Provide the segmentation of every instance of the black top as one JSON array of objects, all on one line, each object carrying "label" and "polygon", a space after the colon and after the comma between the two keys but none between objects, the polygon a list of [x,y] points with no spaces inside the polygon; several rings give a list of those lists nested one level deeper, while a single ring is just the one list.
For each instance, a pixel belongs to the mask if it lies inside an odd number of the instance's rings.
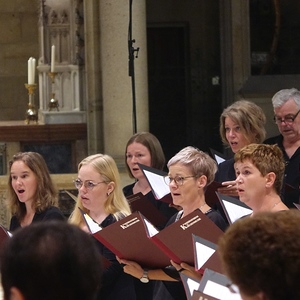
[{"label": "black top", "polygon": [[[123,268],[116,259],[115,253],[113,253],[100,242],[95,239],[98,248],[100,253],[107,259],[111,262],[110,266],[104,270],[102,277],[100,290],[98,294],[97,299],[114,300],[120,299],[129,300],[137,300],[134,285],[134,277],[123,272]],[[104,221],[99,225],[102,227],[106,227],[116,222],[116,218],[112,215],[108,215]]]},{"label": "black top", "polygon": [[[175,281],[155,281],[154,295],[153,300],[183,300],[187,299],[183,284],[181,281],[173,282]],[[216,210],[210,209],[204,214],[211,220],[223,231],[228,227],[221,215]],[[175,222],[181,218],[183,211],[180,211],[175,215],[168,221],[167,226]]]},{"label": "black top", "polygon": [[299,203],[300,189],[299,191],[300,181],[300,146],[294,153],[290,159],[286,152],[283,145],[283,135],[279,135],[268,139],[263,143],[268,144],[277,144],[282,151],[285,161],[285,173],[284,178],[283,187],[281,191],[281,196],[282,200],[287,206],[291,208],[295,208],[294,203]]},{"label": "black top", "polygon": [[[152,300],[153,298],[153,292],[154,284],[155,282],[150,280],[147,284],[143,283],[138,279],[134,277],[134,281],[136,293],[136,299],[141,300]],[[146,198],[169,220],[171,216],[172,216],[178,212],[177,209],[171,207],[166,203],[155,199],[154,195],[153,194],[151,190],[150,192],[146,194]],[[133,191],[134,183],[124,187],[123,190],[125,197],[129,196],[133,194]],[[158,229],[162,229],[164,226],[163,227]]]},{"label": "black top", "polygon": [[215,176],[215,181],[220,182],[228,181],[232,181],[236,179],[236,176],[234,168],[234,157],[223,162],[218,165],[218,170]]},{"label": "black top", "polygon": [[[60,208],[52,206],[40,213],[38,213],[36,212],[33,218],[32,223],[43,221],[58,220],[66,220],[65,216],[62,213],[59,209]],[[15,215],[11,218],[9,230],[12,232],[17,229],[21,227],[20,223],[16,216]]]}]

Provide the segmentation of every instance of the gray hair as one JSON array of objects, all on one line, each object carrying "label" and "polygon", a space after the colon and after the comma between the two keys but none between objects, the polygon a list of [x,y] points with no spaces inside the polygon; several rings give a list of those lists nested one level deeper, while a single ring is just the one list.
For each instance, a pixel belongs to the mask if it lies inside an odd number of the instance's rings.
[{"label": "gray hair", "polygon": [[169,167],[176,164],[180,164],[187,167],[191,170],[193,176],[198,177],[205,175],[207,178],[207,185],[209,185],[214,179],[215,174],[217,170],[217,165],[215,161],[206,153],[192,146],[189,146],[184,148],[169,160],[167,165],[169,169]]},{"label": "gray hair", "polygon": [[273,96],[272,100],[273,108],[281,107],[284,104],[289,100],[292,99],[296,103],[300,110],[300,91],[295,88],[290,88],[292,89],[283,89],[279,91]]}]

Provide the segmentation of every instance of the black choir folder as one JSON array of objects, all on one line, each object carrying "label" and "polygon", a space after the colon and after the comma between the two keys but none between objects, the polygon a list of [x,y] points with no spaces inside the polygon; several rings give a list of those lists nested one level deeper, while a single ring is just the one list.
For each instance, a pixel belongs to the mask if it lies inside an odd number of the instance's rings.
[{"label": "black choir folder", "polygon": [[218,193],[216,193],[218,197],[224,211],[227,219],[230,225],[231,224],[233,223],[237,220],[247,215],[250,215],[252,212],[251,208],[250,208],[245,204],[242,202],[237,198],[232,197]]},{"label": "black choir folder", "polygon": [[208,185],[205,191],[205,200],[207,204],[211,207],[214,207],[219,201],[218,197],[216,194],[218,188],[223,187],[222,183],[215,181],[212,182],[212,183]]},{"label": "black choir folder", "polygon": [[242,299],[239,292],[238,288],[234,285],[232,283],[227,276],[224,275],[214,271],[207,268],[204,273],[202,279],[201,279],[198,291],[208,295],[217,299],[226,300],[240,300]]},{"label": "black choir folder", "polygon": [[169,204],[172,204],[173,202],[169,187],[165,182],[164,178],[168,175],[166,172],[138,163],[138,165],[142,171],[146,178],[151,188],[152,192],[156,199],[165,202]]},{"label": "black choir folder", "polygon": [[194,266],[194,257],[193,240],[192,233],[202,237],[216,244],[218,239],[223,233],[213,222],[198,209],[188,215],[160,231],[159,231],[139,212],[135,212],[119,221],[104,228],[99,227],[87,214],[83,214],[93,236],[119,257],[122,258],[135,261],[143,267],[152,268],[160,268],[169,265],[171,259],[177,263],[185,262]]},{"label": "black choir folder", "polygon": [[187,299],[188,300],[218,300],[218,299],[208,295],[200,291],[199,292],[200,284],[200,280],[197,280],[186,275],[182,273],[180,273],[181,280],[183,284],[185,291]]},{"label": "black choir folder", "polygon": [[194,256],[195,266],[195,270],[202,273],[204,272],[206,268],[207,268],[220,273],[224,273],[223,272],[220,259],[219,260],[219,255],[217,251],[217,244],[200,237],[193,234]]},{"label": "black choir folder", "polygon": [[209,269],[206,269],[203,276],[201,280],[197,280],[186,275],[182,273],[180,275],[185,291],[188,300],[242,300],[238,288],[232,284],[230,280],[224,275],[213,271]]},{"label": "black choir folder", "polygon": [[218,239],[224,232],[204,214],[198,209],[196,210],[165,228],[151,238],[154,243],[172,259],[176,263],[186,262],[190,265],[194,265],[194,257],[193,234],[203,238],[213,243],[217,243]]},{"label": "black choir folder", "polygon": [[211,148],[210,147],[210,151],[213,157],[217,163],[218,165],[226,160],[227,160],[226,156],[223,154]]},{"label": "black choir folder", "polygon": [[131,209],[131,212],[135,212],[138,211],[148,219],[154,226],[159,227],[163,226],[167,221],[167,219],[151,202],[147,197],[140,192],[139,193],[131,195],[126,197]]}]

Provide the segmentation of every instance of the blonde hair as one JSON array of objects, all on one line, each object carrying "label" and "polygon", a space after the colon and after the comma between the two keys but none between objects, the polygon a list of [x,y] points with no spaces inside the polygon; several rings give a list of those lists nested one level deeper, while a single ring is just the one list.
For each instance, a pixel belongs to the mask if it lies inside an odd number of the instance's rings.
[{"label": "blonde hair", "polygon": [[[113,190],[107,197],[104,208],[106,213],[111,214],[118,220],[131,213],[129,205],[124,195],[122,190],[121,185],[120,175],[116,164],[114,160],[111,156],[104,154],[96,154],[87,157],[80,162],[78,166],[78,172],[82,166],[86,165],[90,165],[102,176],[103,180],[107,183],[114,182],[115,185]],[[80,208],[88,214],[89,214],[89,210],[83,207],[82,202],[79,195],[77,201],[73,211],[69,218],[69,222],[80,226],[84,224],[79,208]]]}]

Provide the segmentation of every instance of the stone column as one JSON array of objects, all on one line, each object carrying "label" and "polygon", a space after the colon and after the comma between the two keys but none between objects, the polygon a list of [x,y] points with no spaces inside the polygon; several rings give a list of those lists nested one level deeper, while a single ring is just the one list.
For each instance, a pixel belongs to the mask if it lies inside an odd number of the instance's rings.
[{"label": "stone column", "polygon": [[[119,164],[123,163],[123,159],[126,142],[133,133],[132,96],[132,83],[128,68],[129,62],[128,43],[129,1],[100,0],[100,46],[103,106],[104,148],[105,152],[113,156]],[[132,8],[132,37],[136,42],[132,45],[135,49],[139,48],[138,57],[134,57],[135,81],[136,106],[137,116],[136,121],[137,127],[137,131],[143,131],[148,130],[148,101],[147,56],[146,33],[146,7],[145,0],[133,1]]]}]

